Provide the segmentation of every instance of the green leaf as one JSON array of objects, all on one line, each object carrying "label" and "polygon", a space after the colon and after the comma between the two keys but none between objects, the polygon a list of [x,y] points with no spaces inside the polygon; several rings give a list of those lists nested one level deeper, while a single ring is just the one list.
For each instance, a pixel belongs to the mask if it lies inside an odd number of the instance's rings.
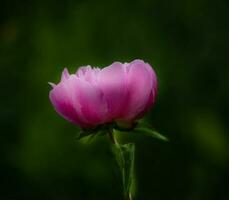
[{"label": "green leaf", "polygon": [[76,137],[76,140],[78,140],[84,143],[89,143],[96,138],[98,137],[96,136],[102,136],[108,133],[109,131],[110,125],[109,127],[106,123],[105,125],[98,126],[94,128],[88,129],[84,129],[80,130]]},{"label": "green leaf", "polygon": [[[77,134],[76,139],[79,140],[83,138],[93,134],[93,132],[91,132],[82,130]],[[94,134],[95,134],[95,133],[94,132]]]},{"label": "green leaf", "polygon": [[136,127],[133,132],[136,134],[140,134],[138,135],[142,134],[140,135],[145,136],[156,138],[160,140],[167,141],[165,142],[169,141],[169,139],[156,131],[151,129],[152,128],[144,127]]},{"label": "green leaf", "polygon": [[123,187],[125,196],[127,199],[131,199],[131,190],[134,179],[134,158],[135,146],[133,143],[123,144],[124,145],[116,143],[113,148],[118,165],[119,166],[123,181]]},{"label": "green leaf", "polygon": [[86,135],[82,136],[78,139],[77,140],[82,144],[91,144],[97,136],[97,134],[88,134],[90,135]]}]

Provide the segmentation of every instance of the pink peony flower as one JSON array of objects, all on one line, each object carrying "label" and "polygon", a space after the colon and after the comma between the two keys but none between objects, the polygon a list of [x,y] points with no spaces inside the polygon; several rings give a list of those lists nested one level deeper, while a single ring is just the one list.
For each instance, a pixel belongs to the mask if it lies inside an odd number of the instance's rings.
[{"label": "pink peony flower", "polygon": [[96,68],[89,66],[80,67],[75,74],[69,74],[67,69],[64,69],[61,80],[57,85],[50,83],[53,88],[49,94],[50,99],[56,111],[62,116],[69,121],[84,128],[91,127],[101,124],[116,121],[123,123],[130,123],[143,116],[150,106],[154,104],[157,93],[157,80],[155,72],[149,64],[141,60],[135,60],[130,63],[125,63],[115,62],[109,66],[102,69]]}]

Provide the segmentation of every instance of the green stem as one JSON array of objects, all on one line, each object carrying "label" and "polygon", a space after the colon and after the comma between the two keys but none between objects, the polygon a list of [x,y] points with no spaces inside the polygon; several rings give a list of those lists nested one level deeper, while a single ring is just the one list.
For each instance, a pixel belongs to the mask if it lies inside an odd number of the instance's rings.
[{"label": "green stem", "polygon": [[119,166],[122,177],[122,181],[124,193],[124,199],[127,200],[132,200],[132,196],[131,192],[133,181],[134,172],[133,174],[134,160],[134,144],[131,143],[127,144],[119,144],[116,138],[115,139],[115,135],[114,131],[113,131],[109,133],[109,136],[111,140],[114,145],[114,152],[118,166]]},{"label": "green stem", "polygon": [[109,132],[109,137],[113,144],[118,145],[117,139],[116,139],[113,131]]}]

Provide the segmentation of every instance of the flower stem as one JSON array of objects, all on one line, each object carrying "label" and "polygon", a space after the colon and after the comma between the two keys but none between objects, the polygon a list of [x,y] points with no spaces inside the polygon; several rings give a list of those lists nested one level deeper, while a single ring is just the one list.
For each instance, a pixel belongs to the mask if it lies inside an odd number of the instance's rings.
[{"label": "flower stem", "polygon": [[111,140],[113,144],[118,145],[118,143],[116,139],[113,131],[111,131],[110,133],[109,131],[109,135],[108,133],[110,140]]},{"label": "flower stem", "polygon": [[113,131],[112,130],[109,134],[110,139],[114,145],[113,146],[113,150],[116,160],[117,163],[120,169],[120,171],[122,178],[122,182],[124,195],[124,199],[127,200],[132,200],[132,188],[134,177],[134,172],[133,174],[134,166],[134,153],[135,147],[133,143],[125,144],[120,144],[115,137],[115,132]]}]

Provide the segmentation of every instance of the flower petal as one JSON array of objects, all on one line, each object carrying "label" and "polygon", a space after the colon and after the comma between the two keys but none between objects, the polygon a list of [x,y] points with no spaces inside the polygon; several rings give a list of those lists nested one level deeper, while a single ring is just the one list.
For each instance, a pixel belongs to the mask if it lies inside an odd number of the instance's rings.
[{"label": "flower petal", "polygon": [[71,90],[65,82],[62,82],[56,86],[51,91],[50,90],[49,97],[56,111],[62,116],[69,121],[73,123],[84,127],[85,125],[86,127],[86,123],[81,120],[75,108],[75,106],[72,98],[72,94]]},{"label": "flower petal", "polygon": [[126,66],[127,74],[127,80],[128,96],[126,100],[126,107],[123,108],[122,117],[123,119],[128,120],[134,119],[139,114],[144,110],[150,98],[153,82],[152,80],[151,67],[150,65],[140,60],[135,60]]},{"label": "flower petal", "polygon": [[78,68],[76,72],[76,74],[79,78],[84,76],[85,74],[88,70],[92,70],[91,66],[89,65],[85,66],[83,66]]},{"label": "flower petal", "polygon": [[79,68],[76,73],[77,76],[81,79],[91,83],[91,84],[96,85],[97,79],[97,74],[99,73],[100,69],[98,68],[93,68],[92,70],[91,66],[87,65],[89,66],[84,66]]},{"label": "flower petal", "polygon": [[108,104],[108,106],[109,118],[112,119],[116,118],[120,113],[125,102],[125,97],[127,93],[126,87],[125,72],[124,68],[122,63],[116,62],[111,65],[101,70],[98,75],[98,86],[102,91],[106,100],[107,100]]},{"label": "flower petal", "polygon": [[89,124],[94,125],[106,122],[107,106],[107,104],[105,100],[101,91],[97,88],[88,82],[75,76],[75,78],[70,78],[68,82],[69,87],[73,88],[72,94],[74,103],[76,105],[75,107],[77,110],[80,109],[80,118],[84,121]]},{"label": "flower petal", "polygon": [[153,103],[154,104],[156,99],[158,86],[157,77],[155,71],[154,72],[153,68],[149,67],[151,68],[148,68],[149,72],[151,76],[152,81],[152,85],[151,94],[148,101],[146,105],[146,108],[150,107]]},{"label": "flower petal", "polygon": [[62,71],[61,81],[63,81],[67,80],[70,76],[67,68],[64,68],[63,73]]}]

